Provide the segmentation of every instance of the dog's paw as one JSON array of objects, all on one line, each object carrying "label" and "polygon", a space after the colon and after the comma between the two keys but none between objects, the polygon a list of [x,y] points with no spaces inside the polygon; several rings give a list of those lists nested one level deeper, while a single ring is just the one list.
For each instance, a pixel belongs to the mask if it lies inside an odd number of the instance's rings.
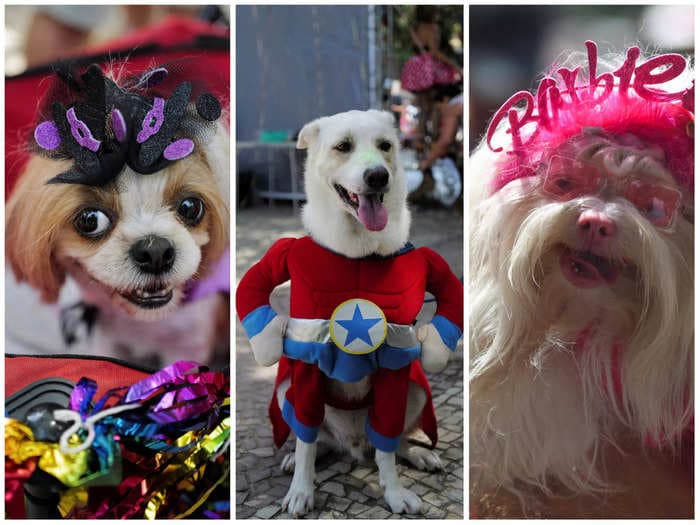
[{"label": "dog's paw", "polygon": [[449,358],[452,353],[450,349],[444,343],[433,323],[419,327],[415,334],[421,345],[421,364],[424,370],[430,373],[434,373],[442,371],[446,366]]},{"label": "dog's paw", "polygon": [[283,340],[286,329],[288,318],[277,314],[267,325],[263,330],[251,338],[250,342],[256,362],[262,366],[270,366],[278,362],[283,354]]},{"label": "dog's paw", "polygon": [[411,491],[399,485],[386,489],[384,496],[385,500],[391,509],[393,513],[400,514],[402,513],[415,514],[421,513],[423,509],[423,504],[420,498]]},{"label": "dog's paw", "polygon": [[314,504],[314,494],[313,485],[301,484],[296,484],[293,482],[282,503],[282,508],[287,510],[289,514],[296,518],[304,515],[313,510]]},{"label": "dog's paw", "polygon": [[280,465],[282,472],[289,474],[293,474],[295,467],[295,456],[294,451],[290,453],[286,454],[282,461]]},{"label": "dog's paw", "polygon": [[400,451],[399,455],[410,463],[416,468],[420,470],[430,472],[444,469],[439,455],[435,452],[420,446],[409,446]]}]

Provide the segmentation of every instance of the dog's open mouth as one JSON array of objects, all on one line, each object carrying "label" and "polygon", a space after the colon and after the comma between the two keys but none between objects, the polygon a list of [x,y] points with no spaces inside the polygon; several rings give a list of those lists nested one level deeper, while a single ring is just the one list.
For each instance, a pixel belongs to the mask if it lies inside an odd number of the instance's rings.
[{"label": "dog's open mouth", "polygon": [[124,292],[119,292],[119,294],[130,302],[142,308],[149,309],[156,309],[167,305],[171,300],[173,296],[173,288],[157,284],[148,287],[135,289]]},{"label": "dog's open mouth", "polygon": [[349,206],[354,212],[361,223],[370,231],[379,231],[385,228],[388,221],[388,215],[387,210],[383,203],[384,199],[384,193],[356,193],[350,192],[336,183],[334,187],[343,202]]},{"label": "dog's open mouth", "polygon": [[563,248],[560,258],[560,264],[564,277],[575,286],[582,288],[594,288],[600,286],[613,285],[619,276],[620,268],[619,264],[608,258],[600,256],[588,251],[577,251],[567,247]]}]

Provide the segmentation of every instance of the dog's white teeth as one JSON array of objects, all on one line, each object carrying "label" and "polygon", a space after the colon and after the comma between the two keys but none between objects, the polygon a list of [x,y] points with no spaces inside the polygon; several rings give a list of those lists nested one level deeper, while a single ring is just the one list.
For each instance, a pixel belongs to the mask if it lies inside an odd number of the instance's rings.
[{"label": "dog's white teeth", "polygon": [[169,289],[163,289],[153,292],[146,291],[146,290],[139,289],[135,291],[135,295],[140,298],[144,299],[148,299],[154,297],[160,297],[166,295],[169,291]]}]

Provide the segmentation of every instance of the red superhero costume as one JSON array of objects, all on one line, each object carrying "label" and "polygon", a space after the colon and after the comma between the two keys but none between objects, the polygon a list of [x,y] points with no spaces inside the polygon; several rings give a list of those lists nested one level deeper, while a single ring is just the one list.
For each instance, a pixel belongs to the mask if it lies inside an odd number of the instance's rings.
[{"label": "red superhero costume", "polygon": [[[438,438],[429,385],[419,362],[420,346],[411,328],[423,304],[426,290],[434,295],[437,303],[437,312],[432,322],[446,346],[454,350],[462,331],[463,287],[440,256],[428,248],[415,249],[409,244],[399,252],[389,257],[373,256],[351,259],[326,249],[307,236],[299,239],[285,238],[276,242],[257,264],[244,275],[237,289],[237,311],[248,336],[253,339],[276,315],[269,305],[270,292],[278,285],[291,280],[290,318],[284,341],[284,356],[280,361],[275,388],[285,379],[290,378],[291,383],[281,412],[274,394],[270,407],[276,445],[281,446],[292,428],[297,436],[305,442],[314,442],[323,419],[325,403],[345,410],[368,407],[367,434],[372,445],[384,451],[396,451],[403,430],[408,386],[412,380],[426,392],[427,401],[419,423],[434,444]],[[331,398],[325,390],[326,377],[354,382],[370,375],[371,390],[366,399],[350,404]],[[340,321],[338,312],[345,303],[350,304],[347,316]],[[375,335],[381,332],[382,311],[386,321],[382,343]],[[363,304],[379,307],[378,314],[370,315]],[[336,336],[331,335],[332,326],[336,326]],[[351,301],[360,299],[360,307]]]}]

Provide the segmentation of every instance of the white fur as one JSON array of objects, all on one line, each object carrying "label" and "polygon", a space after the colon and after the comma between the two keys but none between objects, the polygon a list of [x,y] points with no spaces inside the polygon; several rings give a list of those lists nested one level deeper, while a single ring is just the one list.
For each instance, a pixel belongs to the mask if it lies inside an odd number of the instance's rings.
[{"label": "white fur", "polygon": [[[410,224],[410,217],[406,201],[407,192],[405,177],[397,157],[398,141],[391,114],[372,110],[366,112],[352,111],[318,119],[306,125],[299,134],[298,148],[308,148],[305,177],[307,203],[303,210],[304,225],[313,238],[323,246],[349,257],[363,257],[374,253],[386,255],[396,252],[407,243]],[[362,176],[366,169],[379,166],[386,168],[389,173],[389,187],[384,196],[384,203],[388,212],[388,223],[382,231],[368,231],[357,218],[357,214],[339,196],[333,185],[337,183],[353,193],[361,193],[365,190]],[[341,410],[325,405],[325,418],[319,433],[318,443],[328,443],[335,449],[348,451],[357,459],[362,459],[369,446],[365,433],[366,409],[349,411]],[[295,469],[291,486],[283,504],[293,516],[305,514],[313,506],[313,471],[316,448],[297,439],[294,461],[288,456],[283,461],[284,470]],[[418,513],[422,507],[420,499],[401,485],[396,468],[396,454],[376,451],[380,482],[385,490],[385,499],[394,513]],[[439,458],[431,451],[421,452],[403,442],[398,452],[418,468],[432,470],[442,467]],[[416,427],[426,399],[423,391],[411,383],[408,393],[405,429],[410,430]],[[370,389],[369,378],[355,383],[346,383],[329,379],[328,387],[337,395],[350,400],[363,398]],[[353,141],[353,152],[340,155],[332,149],[343,137]],[[278,388],[278,402],[281,408],[290,381],[284,381]],[[381,152],[376,145],[382,139],[391,141],[392,147],[389,152]],[[426,330],[423,339],[430,339]],[[436,352],[442,350],[435,345]]]},{"label": "white fur", "polygon": [[[693,412],[693,227],[688,209],[677,217],[674,230],[661,232],[642,217],[629,202],[617,195],[583,197],[566,202],[551,201],[538,192],[537,177],[515,180],[493,195],[489,185],[502,158],[481,144],[470,160],[471,197],[470,210],[470,339],[470,437],[472,473],[484,487],[503,486],[516,492],[521,481],[549,491],[554,480],[573,490],[587,492],[609,487],[599,453],[603,444],[617,446],[623,428],[633,431],[639,439],[664,436],[662,446],[673,451]],[[607,255],[612,259],[629,263],[613,286],[588,289],[576,288],[563,277],[556,255],[559,244],[576,247],[576,218],[586,209],[602,210],[617,222],[618,234]],[[621,159],[633,153],[645,156],[652,175],[672,185],[672,178],[662,165],[652,160],[656,151],[625,153],[618,157],[619,166],[606,157],[608,171],[624,171]],[[619,367],[624,395],[619,400],[611,381],[613,345],[621,344],[622,356]],[[575,346],[576,339],[586,327],[590,330],[581,349]]]},{"label": "white fur", "polygon": [[384,496],[393,513],[409,513],[413,514],[420,513],[422,508],[422,503],[419,497],[411,491],[403,487],[398,478],[395,462],[395,454],[376,450],[375,453],[375,461],[378,467],[380,486],[384,488],[385,492]]},{"label": "white fur", "polygon": [[314,489],[313,484],[315,472],[314,465],[316,457],[316,443],[306,443],[297,437],[295,452],[295,467],[292,481],[289,489],[282,503],[282,507],[287,509],[288,513],[295,517],[301,516],[312,510],[314,505]]}]

